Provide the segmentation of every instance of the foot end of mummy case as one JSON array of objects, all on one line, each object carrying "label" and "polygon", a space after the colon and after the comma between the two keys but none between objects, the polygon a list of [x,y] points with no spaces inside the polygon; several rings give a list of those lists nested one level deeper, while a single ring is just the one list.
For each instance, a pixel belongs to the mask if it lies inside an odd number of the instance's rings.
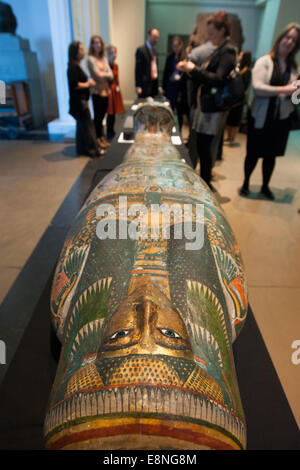
[{"label": "foot end of mummy case", "polygon": [[63,346],[44,424],[46,449],[218,449],[238,450],[246,448],[246,425],[235,371],[232,344],[242,327],[247,313],[247,295],[244,269],[237,243],[223,211],[207,186],[183,160],[171,141],[173,114],[168,105],[155,102],[140,104],[135,114],[135,143],[129,148],[122,163],[104,178],[92,192],[70,228],[57,265],[51,296],[52,320]]}]

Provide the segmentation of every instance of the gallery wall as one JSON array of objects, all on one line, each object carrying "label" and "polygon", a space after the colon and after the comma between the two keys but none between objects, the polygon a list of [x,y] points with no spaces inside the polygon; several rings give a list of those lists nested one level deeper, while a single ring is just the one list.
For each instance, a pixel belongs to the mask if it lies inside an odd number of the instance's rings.
[{"label": "gallery wall", "polygon": [[145,21],[145,0],[111,0],[110,11],[110,42],[117,47],[118,53],[117,62],[119,66],[120,86],[126,106],[136,99],[134,78],[135,58],[135,51],[137,47],[144,43]]},{"label": "gallery wall", "polygon": [[[288,23],[293,22],[300,24],[300,5],[299,0],[281,0],[279,10],[278,12],[276,24],[274,32],[274,37],[277,37],[286,26]],[[300,51],[297,55],[297,61],[300,65]]]},{"label": "gallery wall", "polygon": [[211,1],[207,0],[191,0],[187,1],[181,0],[147,0],[146,5],[146,28],[155,27],[159,29],[161,35],[157,48],[160,58],[160,70],[163,66],[165,61],[167,48],[168,35],[174,34],[185,35],[191,35],[194,26],[196,18],[199,13],[211,13],[223,9],[227,12],[238,15],[242,24],[244,39],[243,49],[249,49],[255,54],[261,14],[261,9],[256,8],[256,0],[224,0],[220,1],[216,0]]}]

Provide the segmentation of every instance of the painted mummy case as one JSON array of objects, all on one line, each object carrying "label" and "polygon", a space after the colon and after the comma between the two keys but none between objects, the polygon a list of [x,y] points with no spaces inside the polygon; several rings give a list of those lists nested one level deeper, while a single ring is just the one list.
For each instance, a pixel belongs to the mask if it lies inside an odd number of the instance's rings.
[{"label": "painted mummy case", "polygon": [[[246,445],[246,425],[236,377],[231,345],[242,328],[248,310],[245,277],[240,251],[223,211],[206,185],[181,157],[171,140],[174,116],[166,104],[143,103],[135,113],[136,138],[122,162],[101,181],[90,195],[70,228],[57,265],[51,296],[52,317],[62,349],[44,425],[46,449],[244,449]],[[190,234],[198,233],[199,239],[194,245]],[[189,222],[190,232],[183,230],[183,224]],[[163,207],[169,217],[163,218]]]}]

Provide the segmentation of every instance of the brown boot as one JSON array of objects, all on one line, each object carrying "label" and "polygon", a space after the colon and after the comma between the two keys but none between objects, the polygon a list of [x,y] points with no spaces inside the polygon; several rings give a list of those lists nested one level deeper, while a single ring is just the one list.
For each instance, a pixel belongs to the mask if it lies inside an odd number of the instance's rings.
[{"label": "brown boot", "polygon": [[106,148],[110,146],[110,143],[108,142],[107,141],[104,137],[102,137],[98,140],[100,140],[100,144],[102,148]]},{"label": "brown boot", "polygon": [[97,138],[97,140],[98,144],[101,149],[106,150],[107,147],[103,142],[101,138]]}]

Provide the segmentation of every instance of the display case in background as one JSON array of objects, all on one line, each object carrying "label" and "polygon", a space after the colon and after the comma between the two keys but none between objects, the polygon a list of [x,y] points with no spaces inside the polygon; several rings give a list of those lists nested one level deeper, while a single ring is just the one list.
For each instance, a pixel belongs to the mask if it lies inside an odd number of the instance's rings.
[{"label": "display case in background", "polygon": [[16,139],[21,134],[31,130],[34,128],[33,119],[30,102],[29,89],[28,85],[24,82],[19,81],[7,84],[6,86],[4,103],[0,104],[0,133],[5,135],[10,139]]}]

